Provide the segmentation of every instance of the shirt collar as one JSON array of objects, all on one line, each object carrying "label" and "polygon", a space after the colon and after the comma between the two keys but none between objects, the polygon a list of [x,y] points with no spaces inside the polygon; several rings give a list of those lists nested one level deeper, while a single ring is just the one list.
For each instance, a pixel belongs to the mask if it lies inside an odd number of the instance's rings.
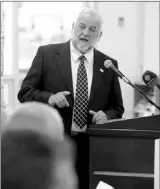
[{"label": "shirt collar", "polygon": [[[73,46],[72,41],[71,39],[70,44],[70,49],[71,55],[75,63],[82,54],[81,52],[80,52]],[[93,49],[90,50],[90,51],[85,54],[83,54],[87,60],[88,63],[92,63],[93,59]]]}]

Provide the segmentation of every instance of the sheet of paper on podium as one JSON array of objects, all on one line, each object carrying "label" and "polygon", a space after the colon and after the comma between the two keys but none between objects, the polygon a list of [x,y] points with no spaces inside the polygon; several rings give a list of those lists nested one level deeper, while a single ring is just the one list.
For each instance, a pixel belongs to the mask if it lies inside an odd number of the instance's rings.
[{"label": "sheet of paper on podium", "polygon": [[101,181],[100,181],[97,186],[96,189],[115,189],[110,185],[108,184]]}]

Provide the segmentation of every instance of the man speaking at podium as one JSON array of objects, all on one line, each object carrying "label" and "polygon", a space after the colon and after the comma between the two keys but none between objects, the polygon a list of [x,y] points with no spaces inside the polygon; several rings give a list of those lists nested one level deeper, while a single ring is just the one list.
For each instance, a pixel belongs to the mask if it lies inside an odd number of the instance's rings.
[{"label": "man speaking at podium", "polygon": [[77,160],[76,165],[79,181],[80,189],[88,189],[88,167],[89,163],[88,156],[88,138],[83,134],[89,124],[101,124],[105,123],[110,119],[122,118],[124,110],[122,96],[119,81],[117,75],[110,69],[104,68],[104,60],[111,60],[113,64],[117,67],[117,61],[110,57],[98,51],[95,47],[102,34],[102,18],[93,10],[85,7],[79,14],[72,28],[72,38],[67,42],[59,44],[52,44],[39,47],[39,48],[28,73],[24,79],[18,95],[19,102],[34,101],[40,101],[56,108],[62,116],[66,133],[70,135],[77,145]]}]

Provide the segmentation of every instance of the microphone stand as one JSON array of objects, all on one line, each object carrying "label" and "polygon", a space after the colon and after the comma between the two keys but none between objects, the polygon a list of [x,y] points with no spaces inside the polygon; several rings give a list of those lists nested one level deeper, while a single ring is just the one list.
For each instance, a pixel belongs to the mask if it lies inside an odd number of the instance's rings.
[{"label": "microphone stand", "polygon": [[134,85],[133,85],[129,79],[125,77],[121,77],[123,78],[120,77],[122,80],[128,84],[140,93],[148,102],[154,106],[159,110],[160,110],[160,107],[158,106],[152,101],[139,89]]}]

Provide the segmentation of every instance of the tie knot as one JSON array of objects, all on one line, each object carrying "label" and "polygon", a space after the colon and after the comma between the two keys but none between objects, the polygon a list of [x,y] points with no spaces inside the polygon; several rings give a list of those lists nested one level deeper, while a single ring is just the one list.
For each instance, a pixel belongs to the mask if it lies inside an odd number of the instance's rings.
[{"label": "tie knot", "polygon": [[79,57],[80,61],[84,63],[84,62],[86,59],[84,55],[82,55]]}]

